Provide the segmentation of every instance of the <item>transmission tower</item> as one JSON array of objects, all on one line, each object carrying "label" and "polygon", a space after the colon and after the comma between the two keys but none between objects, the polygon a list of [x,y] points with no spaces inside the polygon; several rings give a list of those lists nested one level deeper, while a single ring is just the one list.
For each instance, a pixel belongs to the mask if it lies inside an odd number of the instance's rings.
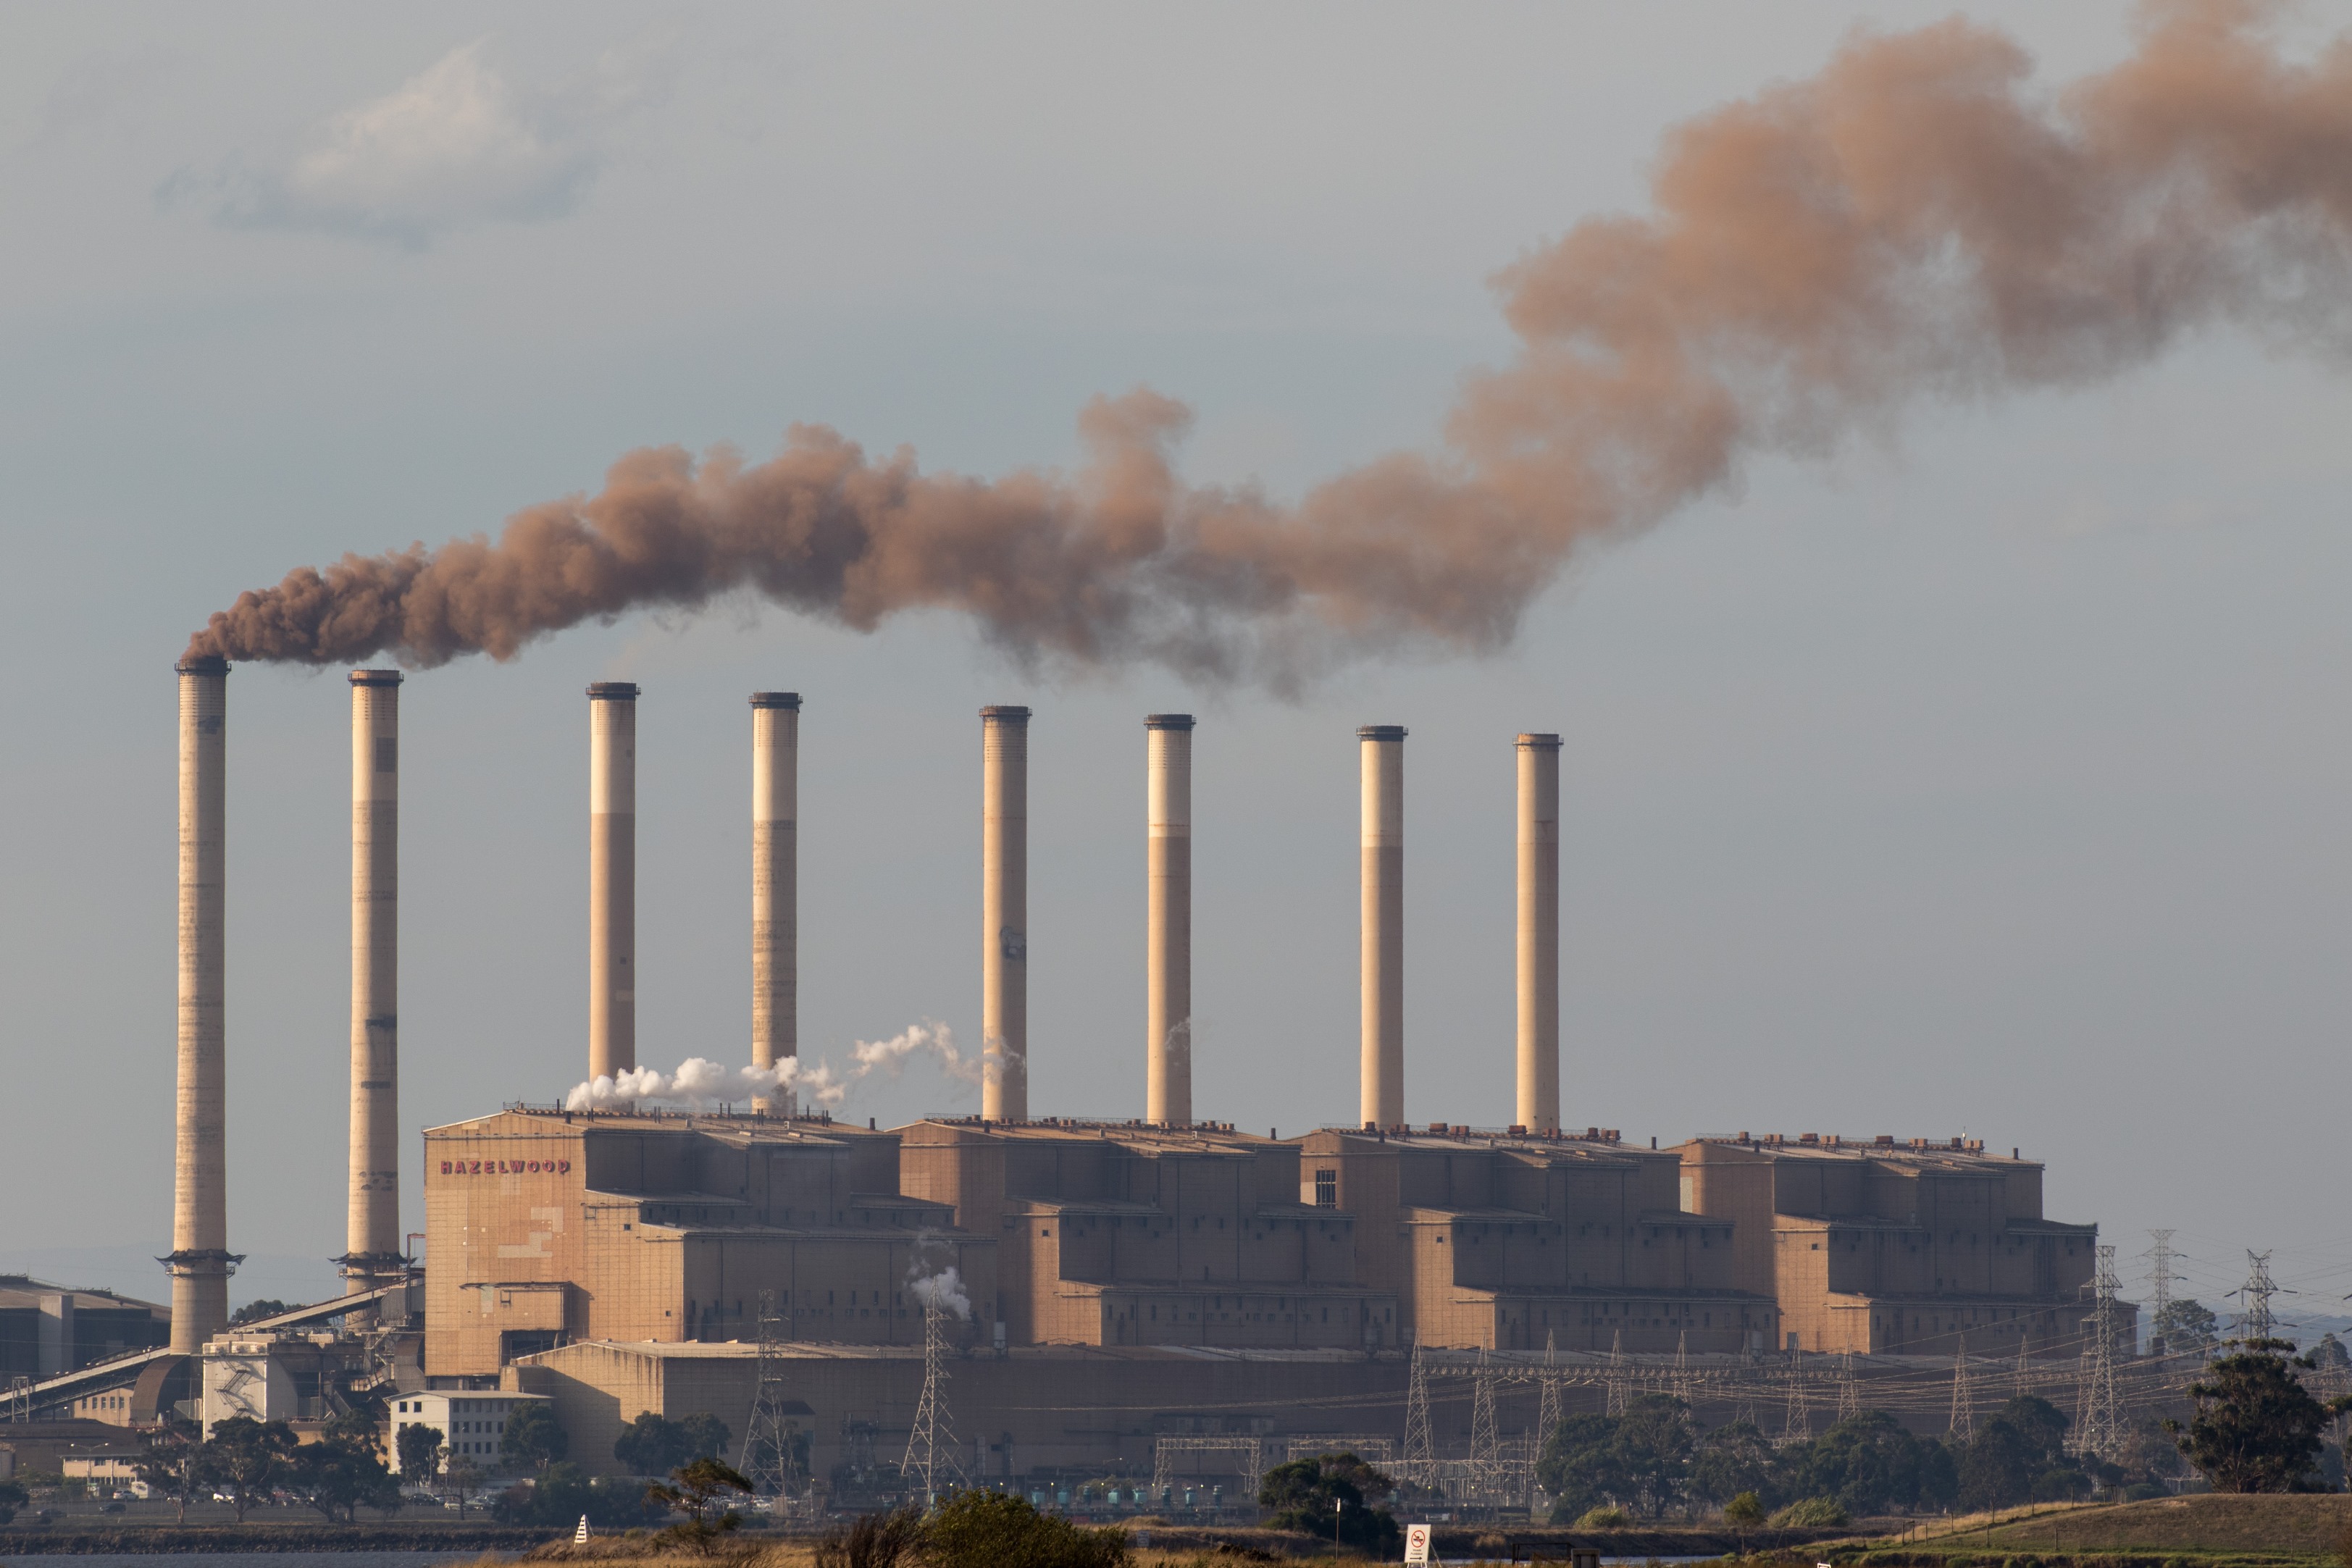
[{"label": "transmission tower", "polygon": [[1544,1451],[1561,1421],[1561,1383],[1554,1369],[1556,1363],[1556,1343],[1553,1334],[1548,1333],[1543,1374],[1539,1377],[1537,1427],[1533,1438],[1528,1475],[1530,1509],[1534,1506],[1533,1493],[1535,1471],[1541,1462]]},{"label": "transmission tower", "polygon": [[1613,1416],[1624,1414],[1629,1404],[1626,1372],[1622,1344],[1622,1333],[1621,1328],[1614,1332],[1612,1349],[1605,1379],[1605,1413]]},{"label": "transmission tower", "polygon": [[1841,1354],[1839,1386],[1838,1420],[1843,1421],[1854,1418],[1860,1415],[1859,1391],[1854,1371],[1852,1353],[1848,1351]]},{"label": "transmission tower", "polygon": [[1687,1330],[1678,1332],[1673,1393],[1675,1396],[1688,1405],[1694,1400],[1694,1385],[1690,1372],[1687,1350]]},{"label": "transmission tower", "polygon": [[2168,1352],[2163,1333],[2169,1316],[2173,1288],[2179,1278],[2174,1266],[2178,1255],[2171,1247],[2174,1228],[2150,1229],[2154,1245],[2145,1256],[2150,1259],[2150,1354],[2160,1357]]},{"label": "transmission tower", "polygon": [[1471,1487],[1473,1495],[1480,1503],[1490,1506],[1499,1500],[1504,1490],[1495,1396],[1495,1377],[1487,1364],[1486,1351],[1481,1347],[1473,1378],[1474,1393],[1471,1445]]},{"label": "transmission tower", "polygon": [[1402,1478],[1412,1484],[1433,1489],[1435,1479],[1424,1351],[1417,1342],[1411,1355]]},{"label": "transmission tower", "polygon": [[1955,1437],[1966,1441],[1973,1436],[1973,1404],[1967,1354],[1965,1331],[1959,1336],[1955,1358],[1950,1414],[1948,1430]]},{"label": "transmission tower", "polygon": [[1784,1414],[1784,1439],[1795,1441],[1810,1440],[1811,1435],[1806,1376],[1801,1365],[1792,1361],[1787,1374],[1787,1403]]},{"label": "transmission tower", "polygon": [[2272,1253],[2268,1250],[2259,1253],[2249,1250],[2250,1276],[2239,1292],[2246,1309],[2241,1316],[2239,1338],[2246,1340],[2266,1340],[2273,1337],[2274,1322],[2271,1304],[2272,1297],[2279,1292],[2270,1277],[2268,1265]]},{"label": "transmission tower", "polygon": [[2095,1248],[2095,1310],[2081,1364],[2082,1373],[2074,1441],[2078,1451],[2110,1458],[2120,1449],[2124,1435],[2116,1381],[2117,1301],[2118,1283],[2115,1270],[2116,1248],[2107,1244]]},{"label": "transmission tower", "polygon": [[943,1385],[950,1378],[945,1367],[945,1310],[934,1303],[925,1306],[924,1380],[901,1469],[902,1477],[909,1481],[919,1480],[927,1507],[936,1506],[943,1483],[960,1487],[963,1479]]},{"label": "transmission tower", "polygon": [[785,1385],[785,1364],[780,1350],[786,1332],[772,1291],[761,1291],[759,1297],[757,1380],[755,1396],[741,1449],[744,1473],[753,1482],[756,1494],[784,1499],[796,1497],[803,1488],[796,1435],[787,1430],[784,1408],[790,1403]]}]

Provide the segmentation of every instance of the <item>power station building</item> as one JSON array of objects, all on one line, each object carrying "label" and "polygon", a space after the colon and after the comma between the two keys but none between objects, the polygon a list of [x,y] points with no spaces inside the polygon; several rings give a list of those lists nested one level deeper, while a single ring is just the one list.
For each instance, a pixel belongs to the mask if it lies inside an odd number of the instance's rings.
[{"label": "power station building", "polygon": [[2096,1226],[2053,1221],[2042,1217],[2042,1165],[1986,1153],[1980,1141],[1877,1138],[1860,1144],[1821,1134],[1748,1136],[1701,1139],[1682,1145],[1682,1207],[1728,1224],[1740,1283],[1776,1302],[1788,1352],[1949,1355],[1965,1341],[1974,1354],[2075,1355],[2095,1269]]},{"label": "power station building", "polygon": [[1084,1123],[1007,1125],[971,1121],[919,1123],[901,1130],[900,1170],[906,1191],[949,1207],[966,1233],[993,1237],[1009,1343],[1378,1349],[1400,1344],[1401,1302],[1392,1282],[1364,1278],[1358,1217],[1301,1197],[1299,1145],[1237,1133],[1225,1124],[1182,1128]]},{"label": "power station building", "polygon": [[[352,678],[352,987],[347,1276],[352,1334],[303,1334],[318,1306],[228,1333],[223,1047],[226,664],[207,657],[182,664],[180,1108],[170,1350],[121,1370],[126,1407],[169,1409],[201,1366],[203,1409],[322,1418],[365,1389],[391,1396],[401,1418],[499,1421],[516,1398],[551,1398],[584,1466],[610,1471],[612,1441],[635,1415],[713,1413],[741,1437],[762,1375],[806,1423],[814,1470],[896,1458],[924,1382],[929,1301],[952,1301],[949,1375],[971,1476],[1134,1463],[1164,1437],[1271,1443],[1402,1433],[1414,1365],[1546,1367],[1641,1355],[1748,1368],[1791,1354],[1948,1355],[1953,1346],[2057,1361],[2081,1345],[2097,1232],[2042,1218],[2041,1166],[1963,1142],[1704,1137],[1668,1150],[1559,1124],[1559,737],[1517,735],[1517,1040],[1491,1063],[1517,1119],[1502,1130],[1406,1123],[1406,728],[1360,729],[1360,1118],[1284,1140],[1197,1118],[1192,1090],[1192,716],[1149,715],[1141,759],[1146,952],[1141,1120],[1033,1120],[1028,1090],[1051,1081],[1055,1044],[1028,1035],[1028,708],[981,711],[981,1113],[881,1129],[831,1120],[840,1084],[798,1060],[799,695],[753,694],[748,841],[751,993],[740,1113],[651,1108],[636,1051],[636,685],[590,687],[589,1091],[562,1108],[515,1107],[424,1133],[426,1263],[421,1288],[397,1246],[398,674],[358,671]],[[97,1305],[24,1290],[14,1360],[44,1373],[75,1364]],[[110,1410],[114,1381],[75,1391]]]},{"label": "power station building", "polygon": [[1322,1212],[1352,1216],[1362,1275],[1398,1295],[1410,1343],[1477,1349],[1732,1353],[1776,1343],[1776,1310],[1769,1293],[1744,1290],[1735,1267],[1732,1223],[1682,1211],[1677,1200],[1680,1162],[1674,1154],[1623,1146],[1613,1133],[1576,1138],[1476,1134],[1450,1125],[1419,1134],[1318,1131],[1300,1141],[1302,1196]]},{"label": "power station building", "polygon": [[924,1312],[908,1295],[911,1281],[954,1268],[982,1317],[996,1312],[996,1239],[957,1229],[950,1207],[900,1192],[898,1136],[809,1118],[511,1111],[426,1132],[425,1375],[436,1379],[494,1379],[509,1362],[576,1340],[668,1343],[754,1339],[763,1294],[770,1294],[791,1339],[864,1344],[921,1343]]}]

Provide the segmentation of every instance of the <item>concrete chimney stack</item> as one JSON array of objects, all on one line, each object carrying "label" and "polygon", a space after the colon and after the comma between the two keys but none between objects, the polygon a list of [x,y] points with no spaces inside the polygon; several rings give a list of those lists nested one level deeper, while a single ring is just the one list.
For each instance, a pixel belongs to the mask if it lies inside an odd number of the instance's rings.
[{"label": "concrete chimney stack", "polygon": [[[801,697],[794,692],[764,692],[752,694],[752,1064],[763,1070],[797,1054],[797,731]],[[795,1096],[788,1089],[772,1095],[754,1095],[754,1113],[792,1115],[796,1109]]]},{"label": "concrete chimney stack", "polygon": [[215,655],[189,659],[179,665],[179,790],[177,1080],[173,1249],[163,1261],[173,1280],[172,1349],[192,1355],[228,1322],[228,1279],[238,1260],[226,1250],[225,1134],[225,749],[226,661]]},{"label": "concrete chimney stack", "polygon": [[1147,1120],[1153,1124],[1182,1126],[1192,1124],[1191,872],[1192,715],[1168,714],[1147,716]]},{"label": "concrete chimney stack", "polygon": [[628,682],[593,684],[586,689],[592,704],[589,1077],[613,1076],[635,1068],[635,764],[637,686]]},{"label": "concrete chimney stack", "polygon": [[1028,1118],[1026,1055],[1026,794],[1028,707],[998,706],[982,708],[983,740],[982,991],[983,1119],[1023,1122]]},{"label": "concrete chimney stack", "polygon": [[1360,976],[1361,1005],[1360,1107],[1362,1123],[1386,1128],[1403,1124],[1403,743],[1408,731],[1401,726],[1369,726],[1359,728],[1361,790]]},{"label": "concrete chimney stack", "polygon": [[401,1279],[404,1272],[399,1217],[397,1060],[398,758],[399,672],[395,670],[351,671],[352,768],[352,880],[351,1084],[347,1253],[340,1261],[352,1293]]},{"label": "concrete chimney stack", "polygon": [[1559,756],[1561,743],[1559,735],[1523,733],[1517,739],[1517,1123],[1538,1134],[1559,1129]]}]

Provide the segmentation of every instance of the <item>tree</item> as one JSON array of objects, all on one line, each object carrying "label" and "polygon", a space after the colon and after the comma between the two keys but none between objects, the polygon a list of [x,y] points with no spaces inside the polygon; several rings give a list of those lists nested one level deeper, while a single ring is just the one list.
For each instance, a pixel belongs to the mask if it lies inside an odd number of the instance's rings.
[{"label": "tree", "polygon": [[1538,1463],[1538,1479],[1555,1498],[1554,1520],[1573,1521],[1604,1502],[1615,1502],[1651,1516],[1662,1512],[1680,1500],[1687,1485],[1694,1443],[1685,1404],[1668,1396],[1650,1395],[1635,1399],[1622,1416],[1580,1414],[1566,1418],[1553,1433]]},{"label": "tree", "polygon": [[2186,1427],[2174,1419],[2165,1423],[2182,1453],[2220,1492],[2283,1492],[2310,1487],[2323,1428],[2334,1414],[2352,1405],[2352,1397],[2324,1404],[2308,1394],[2294,1375],[2295,1369],[2315,1370],[2312,1357],[2288,1357],[2291,1341],[2263,1339],[2239,1342],[2240,1349],[2211,1363],[2204,1378],[2189,1386],[2198,1408]]},{"label": "tree", "polygon": [[501,1495],[495,1506],[501,1523],[568,1529],[583,1513],[598,1528],[620,1529],[645,1524],[648,1516],[643,1484],[603,1478],[592,1482],[574,1462],[562,1460],[551,1462],[533,1481],[517,1483]]},{"label": "tree", "polygon": [[660,1504],[687,1516],[670,1533],[707,1552],[719,1535],[740,1529],[742,1517],[730,1506],[712,1520],[712,1511],[721,1509],[727,1493],[749,1494],[752,1489],[749,1479],[719,1459],[705,1457],[673,1470],[668,1483],[656,1481],[646,1487],[646,1502]]},{"label": "tree", "polygon": [[649,1411],[642,1413],[623,1430],[614,1448],[614,1457],[637,1475],[659,1475],[701,1458],[722,1458],[732,1436],[726,1425],[708,1413],[691,1414],[674,1421]]},{"label": "tree", "polygon": [[2218,1343],[2218,1321],[2214,1313],[2194,1299],[2185,1298],[2169,1301],[2151,1319],[2151,1338],[2161,1343],[2167,1354],[2209,1354]]},{"label": "tree", "polygon": [[1779,1495],[1774,1474],[1774,1449],[1752,1421],[1739,1420],[1708,1431],[1698,1438],[1690,1469],[1689,1490],[1702,1500],[1721,1504],[1751,1493],[1762,1506]]},{"label": "tree", "polygon": [[1379,1560],[1391,1555],[1402,1538],[1391,1513],[1374,1505],[1396,1490],[1394,1481],[1351,1453],[1338,1453],[1291,1461],[1275,1468],[1263,1479],[1257,1500],[1272,1513],[1272,1528],[1312,1533],[1357,1549]]},{"label": "tree", "polygon": [[1087,1529],[1055,1516],[1041,1514],[1022,1498],[1004,1493],[975,1490],[960,1493],[938,1510],[923,1528],[921,1547],[931,1568],[1127,1568],[1132,1561],[1124,1531],[1115,1528]]},{"label": "tree", "polygon": [[249,1302],[234,1312],[229,1322],[229,1327],[236,1328],[288,1312],[295,1309],[288,1303],[273,1299],[263,1299]]},{"label": "tree", "polygon": [[1723,1513],[1727,1521],[1735,1528],[1735,1555],[1745,1556],[1743,1535],[1763,1522],[1767,1516],[1767,1511],[1758,1492],[1748,1490],[1736,1495],[1724,1505]]},{"label": "tree", "polygon": [[372,1446],[353,1435],[331,1432],[319,1441],[298,1448],[290,1466],[291,1478],[311,1504],[331,1521],[340,1511],[345,1523],[356,1523],[356,1508],[362,1505],[388,1511],[400,1506],[401,1497],[397,1482]]},{"label": "tree", "polygon": [[5,1525],[12,1521],[17,1511],[29,1502],[29,1496],[22,1486],[13,1481],[0,1481],[0,1525]]},{"label": "tree", "polygon": [[141,1479],[157,1492],[173,1500],[177,1506],[177,1521],[184,1525],[187,1502],[202,1496],[211,1479],[212,1457],[206,1453],[198,1425],[172,1414],[147,1437],[146,1453],[138,1467]]},{"label": "tree", "polygon": [[298,1444],[291,1428],[283,1419],[264,1423],[247,1416],[232,1416],[214,1424],[212,1437],[205,1447],[212,1456],[214,1476],[227,1486],[238,1522],[243,1522],[253,1501],[267,1496],[286,1475],[288,1464]]},{"label": "tree", "polygon": [[420,1424],[411,1424],[399,1428],[396,1442],[401,1476],[415,1484],[428,1487],[437,1479],[446,1435],[438,1428]]},{"label": "tree", "polygon": [[691,1413],[680,1418],[676,1424],[681,1437],[685,1459],[688,1461],[699,1458],[723,1458],[732,1437],[729,1427],[716,1416],[708,1413]]},{"label": "tree", "polygon": [[1853,1514],[1911,1511],[1948,1504],[1957,1491],[1957,1473],[1950,1451],[1941,1444],[1911,1434],[1889,1413],[1872,1410],[1836,1423],[1818,1439],[1783,1450],[1781,1461],[1784,1494],[1797,1498],[1830,1497]]},{"label": "tree", "polygon": [[684,1436],[677,1424],[652,1411],[645,1411],[623,1428],[613,1448],[614,1457],[636,1475],[661,1475],[686,1462]]},{"label": "tree", "polygon": [[2038,1500],[2055,1500],[2090,1490],[2087,1476],[2078,1483],[2070,1477],[2081,1476],[2081,1468],[2064,1450],[2063,1440],[2069,1419],[2048,1400],[2022,1395],[2005,1403],[1966,1444],[1958,1464],[1958,1500],[1963,1507],[1982,1511]]},{"label": "tree", "polygon": [[502,1439],[504,1455],[509,1465],[540,1472],[568,1454],[569,1438],[551,1404],[538,1400],[522,1401],[507,1416]]},{"label": "tree", "polygon": [[449,1490],[455,1493],[461,1520],[469,1497],[479,1490],[485,1479],[485,1471],[472,1456],[454,1452],[446,1446],[442,1450],[444,1480]]}]

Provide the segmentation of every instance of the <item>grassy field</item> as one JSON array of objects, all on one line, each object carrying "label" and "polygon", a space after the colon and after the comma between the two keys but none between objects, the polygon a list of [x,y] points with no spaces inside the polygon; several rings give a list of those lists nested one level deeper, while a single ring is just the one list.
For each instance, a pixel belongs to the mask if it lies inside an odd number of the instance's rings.
[{"label": "grassy field", "polygon": [[2030,1559],[2042,1563],[2179,1564],[2212,1568],[2226,1563],[2318,1565],[2341,1563],[2338,1550],[2352,1531],[2352,1495],[2198,1495],[2144,1502],[2025,1510],[1928,1523],[1897,1537],[1841,1543],[1825,1556],[1875,1564],[2024,1565]]}]

